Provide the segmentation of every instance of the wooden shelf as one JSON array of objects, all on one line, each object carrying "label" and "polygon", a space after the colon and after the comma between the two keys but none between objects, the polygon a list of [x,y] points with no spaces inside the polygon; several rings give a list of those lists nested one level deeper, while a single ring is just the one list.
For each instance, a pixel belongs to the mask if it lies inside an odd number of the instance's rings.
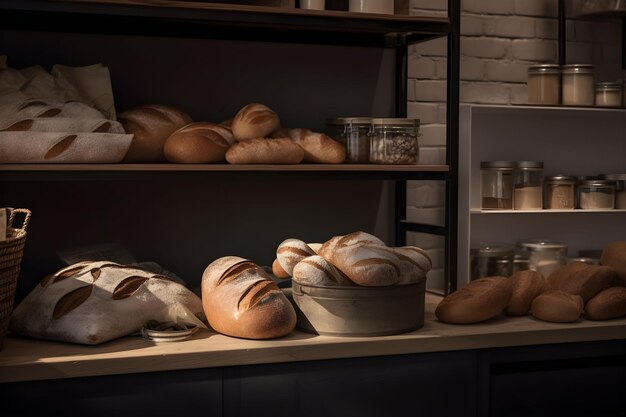
[{"label": "wooden shelf", "polygon": [[495,215],[499,214],[514,215],[528,215],[532,214],[534,215],[538,214],[543,215],[557,214],[557,213],[561,214],[565,213],[570,214],[579,214],[602,213],[604,214],[609,213],[626,213],[626,209],[591,210],[576,209],[574,210],[549,210],[545,209],[541,210],[488,210],[472,209],[469,214],[484,215]]},{"label": "wooden shelf", "polygon": [[518,346],[529,345],[624,339],[626,332],[626,318],[598,322],[584,320],[567,324],[541,322],[530,317],[500,317],[484,323],[469,325],[450,325],[441,323],[434,318],[434,310],[441,298],[427,293],[425,326],[420,330],[396,336],[347,338],[318,336],[296,331],[287,337],[266,341],[243,340],[220,335],[210,331],[200,331],[190,340],[174,343],[154,344],[137,337],[127,337],[98,346],[86,346],[6,337],[4,349],[0,353],[0,382],[11,382],[149,372],[173,370],[344,358]]}]

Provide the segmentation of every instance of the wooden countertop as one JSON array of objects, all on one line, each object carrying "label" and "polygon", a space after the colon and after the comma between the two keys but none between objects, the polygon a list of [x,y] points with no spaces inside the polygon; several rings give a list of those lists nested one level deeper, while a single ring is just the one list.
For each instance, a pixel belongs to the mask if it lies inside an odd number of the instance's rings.
[{"label": "wooden countertop", "polygon": [[200,331],[191,339],[182,342],[154,344],[137,337],[127,337],[95,347],[8,337],[0,354],[0,382],[11,382],[187,369],[328,359],[403,354],[574,342],[626,339],[626,318],[597,322],[585,320],[569,324],[558,324],[542,322],[529,317],[500,317],[484,323],[469,325],[449,325],[438,322],[434,316],[434,309],[441,298],[427,293],[425,326],[417,331],[394,336],[341,338],[313,335],[297,331],[284,338],[268,341],[241,340],[206,331]]}]

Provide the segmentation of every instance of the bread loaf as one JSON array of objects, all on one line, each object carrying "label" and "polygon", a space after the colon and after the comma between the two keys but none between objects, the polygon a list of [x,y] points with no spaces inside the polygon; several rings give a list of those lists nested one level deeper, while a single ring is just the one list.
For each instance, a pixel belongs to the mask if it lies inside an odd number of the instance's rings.
[{"label": "bread loaf", "polygon": [[571,294],[580,295],[585,303],[601,291],[609,287],[611,283],[615,278],[616,274],[614,269],[607,266],[587,265],[583,268],[579,267],[573,273],[559,280],[555,279],[551,283],[551,289],[564,291]]},{"label": "bread loaf", "polygon": [[175,163],[188,163],[192,164],[216,163],[225,161],[225,156],[228,149],[235,141],[230,130],[222,126],[206,122],[195,122],[187,125],[179,129],[170,135],[166,140],[164,148],[165,158],[169,161]]},{"label": "bread loaf", "polygon": [[297,263],[293,271],[293,280],[304,285],[329,286],[354,286],[354,283],[346,277],[328,261],[319,255],[315,255],[306,258]]},{"label": "bread loaf", "polygon": [[277,249],[276,254],[278,262],[284,271],[290,276],[292,276],[294,267],[302,260],[310,256],[315,255],[315,252],[304,242],[300,240],[290,238],[282,242]]},{"label": "bread loaf", "polygon": [[612,285],[615,286],[621,286],[626,287],[626,241],[618,241],[608,244],[603,251],[601,257],[601,264],[614,268],[616,272],[616,276]]},{"label": "bread loaf", "polygon": [[506,314],[511,315],[525,315],[529,313],[532,301],[542,293],[548,290],[548,283],[544,276],[538,272],[530,270],[516,272],[510,279],[512,284],[512,295],[506,309]]},{"label": "bread loaf", "polygon": [[581,262],[574,262],[566,265],[558,269],[553,272],[547,277],[549,289],[555,290],[559,290],[564,283],[573,277],[576,272],[586,269],[589,265],[585,263]]},{"label": "bread loaf", "polygon": [[263,138],[256,138],[237,143],[230,147],[226,153],[226,160],[231,164],[296,164],[301,163],[304,155],[303,149],[288,138],[279,138],[275,139]]},{"label": "bread loaf", "polygon": [[319,251],[322,245],[321,243],[307,243],[308,246],[317,254],[319,254]]},{"label": "bread loaf", "polygon": [[557,290],[551,290],[545,292],[534,299],[531,305],[531,311],[533,316],[540,320],[552,322],[573,322],[578,320],[582,314],[584,302],[581,296]]},{"label": "bread loaf", "polygon": [[164,160],[164,145],[168,137],[178,129],[188,124],[192,121],[190,117],[182,111],[173,107],[160,105],[145,105],[128,110],[118,115],[118,121],[122,123],[126,132],[134,134],[132,142],[123,162],[160,162]]},{"label": "bread loaf", "polygon": [[325,134],[312,132],[307,129],[290,129],[288,132],[291,139],[304,149],[304,157],[303,162],[309,163],[332,164],[340,164],[345,160],[346,154],[346,148],[340,143],[334,140]]},{"label": "bread loaf", "polygon": [[202,302],[206,316],[212,328],[218,332],[235,337],[254,339],[267,339],[283,336],[290,333],[294,329],[296,322],[296,315],[292,306],[283,293],[262,269],[250,261],[245,259],[233,256],[227,256],[216,260],[205,269],[202,278]]},{"label": "bread loaf", "polygon": [[264,105],[256,103],[252,103],[247,105],[240,110],[233,119],[232,124],[232,129],[234,137],[239,141],[247,140],[269,136],[273,132],[280,129],[280,122],[278,116],[270,109]]},{"label": "bread loaf", "polygon": [[488,277],[475,280],[453,293],[444,298],[439,304],[435,311],[436,317],[443,322],[457,324],[467,324],[479,322],[487,320],[499,315],[507,306],[512,295],[512,284],[510,279],[502,277]]},{"label": "bread loaf", "polygon": [[286,279],[290,277],[290,276],[282,267],[278,261],[278,259],[275,259],[272,264],[272,273],[278,278],[282,279]]},{"label": "bread loaf", "polygon": [[602,291],[586,303],[585,309],[587,318],[593,320],[604,320],[618,318],[626,315],[626,287],[612,287]]}]

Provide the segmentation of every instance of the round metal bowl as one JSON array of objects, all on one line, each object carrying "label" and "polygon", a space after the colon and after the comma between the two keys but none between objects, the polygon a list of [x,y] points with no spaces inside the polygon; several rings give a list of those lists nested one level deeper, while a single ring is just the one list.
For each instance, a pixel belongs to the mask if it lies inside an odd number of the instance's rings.
[{"label": "round metal bowl", "polygon": [[377,336],[397,334],[411,331],[423,327],[424,321],[425,281],[413,284],[384,287],[327,287],[304,285],[292,281],[291,297],[298,317],[297,327],[305,331],[322,335],[339,336]]}]

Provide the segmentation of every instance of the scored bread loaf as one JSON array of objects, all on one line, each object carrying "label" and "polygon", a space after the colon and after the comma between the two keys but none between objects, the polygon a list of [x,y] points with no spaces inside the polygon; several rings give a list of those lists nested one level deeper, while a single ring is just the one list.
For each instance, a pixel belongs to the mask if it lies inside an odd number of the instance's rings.
[{"label": "scored bread loaf", "polygon": [[581,296],[558,290],[550,290],[543,293],[534,299],[531,305],[531,310],[533,317],[544,321],[564,323],[577,321],[580,317],[582,313],[584,304]]},{"label": "scored bread loaf", "polygon": [[614,286],[621,286],[626,287],[626,241],[617,241],[609,244],[603,250],[601,257],[601,264],[614,268],[617,274],[612,284]]},{"label": "scored bread loaf", "polygon": [[276,254],[278,262],[282,268],[288,275],[292,276],[294,267],[302,260],[310,256],[315,255],[315,252],[303,241],[291,238],[282,242],[277,249]]},{"label": "scored bread loaf", "polygon": [[308,129],[288,129],[287,132],[293,141],[303,148],[304,152],[304,157],[303,162],[309,163],[332,164],[340,164],[345,160],[346,154],[346,148],[340,143],[334,140],[325,134],[312,132]]},{"label": "scored bread loaf", "polygon": [[510,279],[512,284],[512,295],[506,309],[506,314],[511,315],[525,315],[529,313],[532,301],[538,296],[549,288],[546,278],[540,272],[529,270],[517,271]]},{"label": "scored bread loaf", "polygon": [[118,121],[121,122],[126,132],[134,134],[134,137],[123,162],[160,162],[164,160],[164,145],[168,137],[178,129],[188,124],[193,120],[183,111],[170,106],[158,105],[144,105],[126,111],[118,115]]},{"label": "scored bread loaf", "polygon": [[280,122],[278,116],[271,109],[264,105],[256,103],[251,103],[241,109],[232,120],[232,128],[233,134],[236,140],[241,141],[269,136],[273,132],[280,129]]},{"label": "scored bread loaf", "polygon": [[191,123],[179,129],[170,135],[167,139],[164,146],[165,157],[169,162],[178,163],[193,163],[198,164],[223,162],[228,148],[235,142],[231,131],[226,127],[206,122]]},{"label": "scored bread loaf", "polygon": [[488,277],[478,279],[471,282],[460,289],[444,298],[439,304],[435,311],[436,317],[443,322],[455,324],[468,324],[480,322],[488,320],[501,314],[508,304],[512,295],[512,287],[511,282],[508,278],[502,277]]},{"label": "scored bread loaf", "polygon": [[[571,294],[580,295],[585,303],[601,291],[609,287],[616,276],[615,270],[609,266],[587,265],[584,267],[578,267],[572,274],[564,275],[562,279],[557,276],[551,283],[551,288],[555,290],[560,290]],[[557,269],[553,274],[559,272]]]},{"label": "scored bread loaf", "polygon": [[252,339],[266,339],[279,337],[290,333],[295,328],[296,320],[295,310],[282,292],[262,269],[249,260],[234,256],[226,256],[218,259],[211,263],[205,270],[202,277],[202,301],[204,310],[210,325],[216,331],[231,336]]},{"label": "scored bread loaf", "polygon": [[593,320],[606,320],[621,317],[626,315],[626,287],[611,287],[600,292],[590,300],[589,300],[585,306],[586,318]]},{"label": "scored bread loaf", "polygon": [[293,280],[301,284],[307,285],[328,286],[354,286],[354,283],[344,275],[328,261],[324,258],[318,255],[314,255],[306,258],[297,263],[293,270]]},{"label": "scored bread loaf", "polygon": [[304,156],[303,149],[288,138],[256,138],[233,144],[226,153],[226,160],[231,164],[297,164],[301,162]]}]

